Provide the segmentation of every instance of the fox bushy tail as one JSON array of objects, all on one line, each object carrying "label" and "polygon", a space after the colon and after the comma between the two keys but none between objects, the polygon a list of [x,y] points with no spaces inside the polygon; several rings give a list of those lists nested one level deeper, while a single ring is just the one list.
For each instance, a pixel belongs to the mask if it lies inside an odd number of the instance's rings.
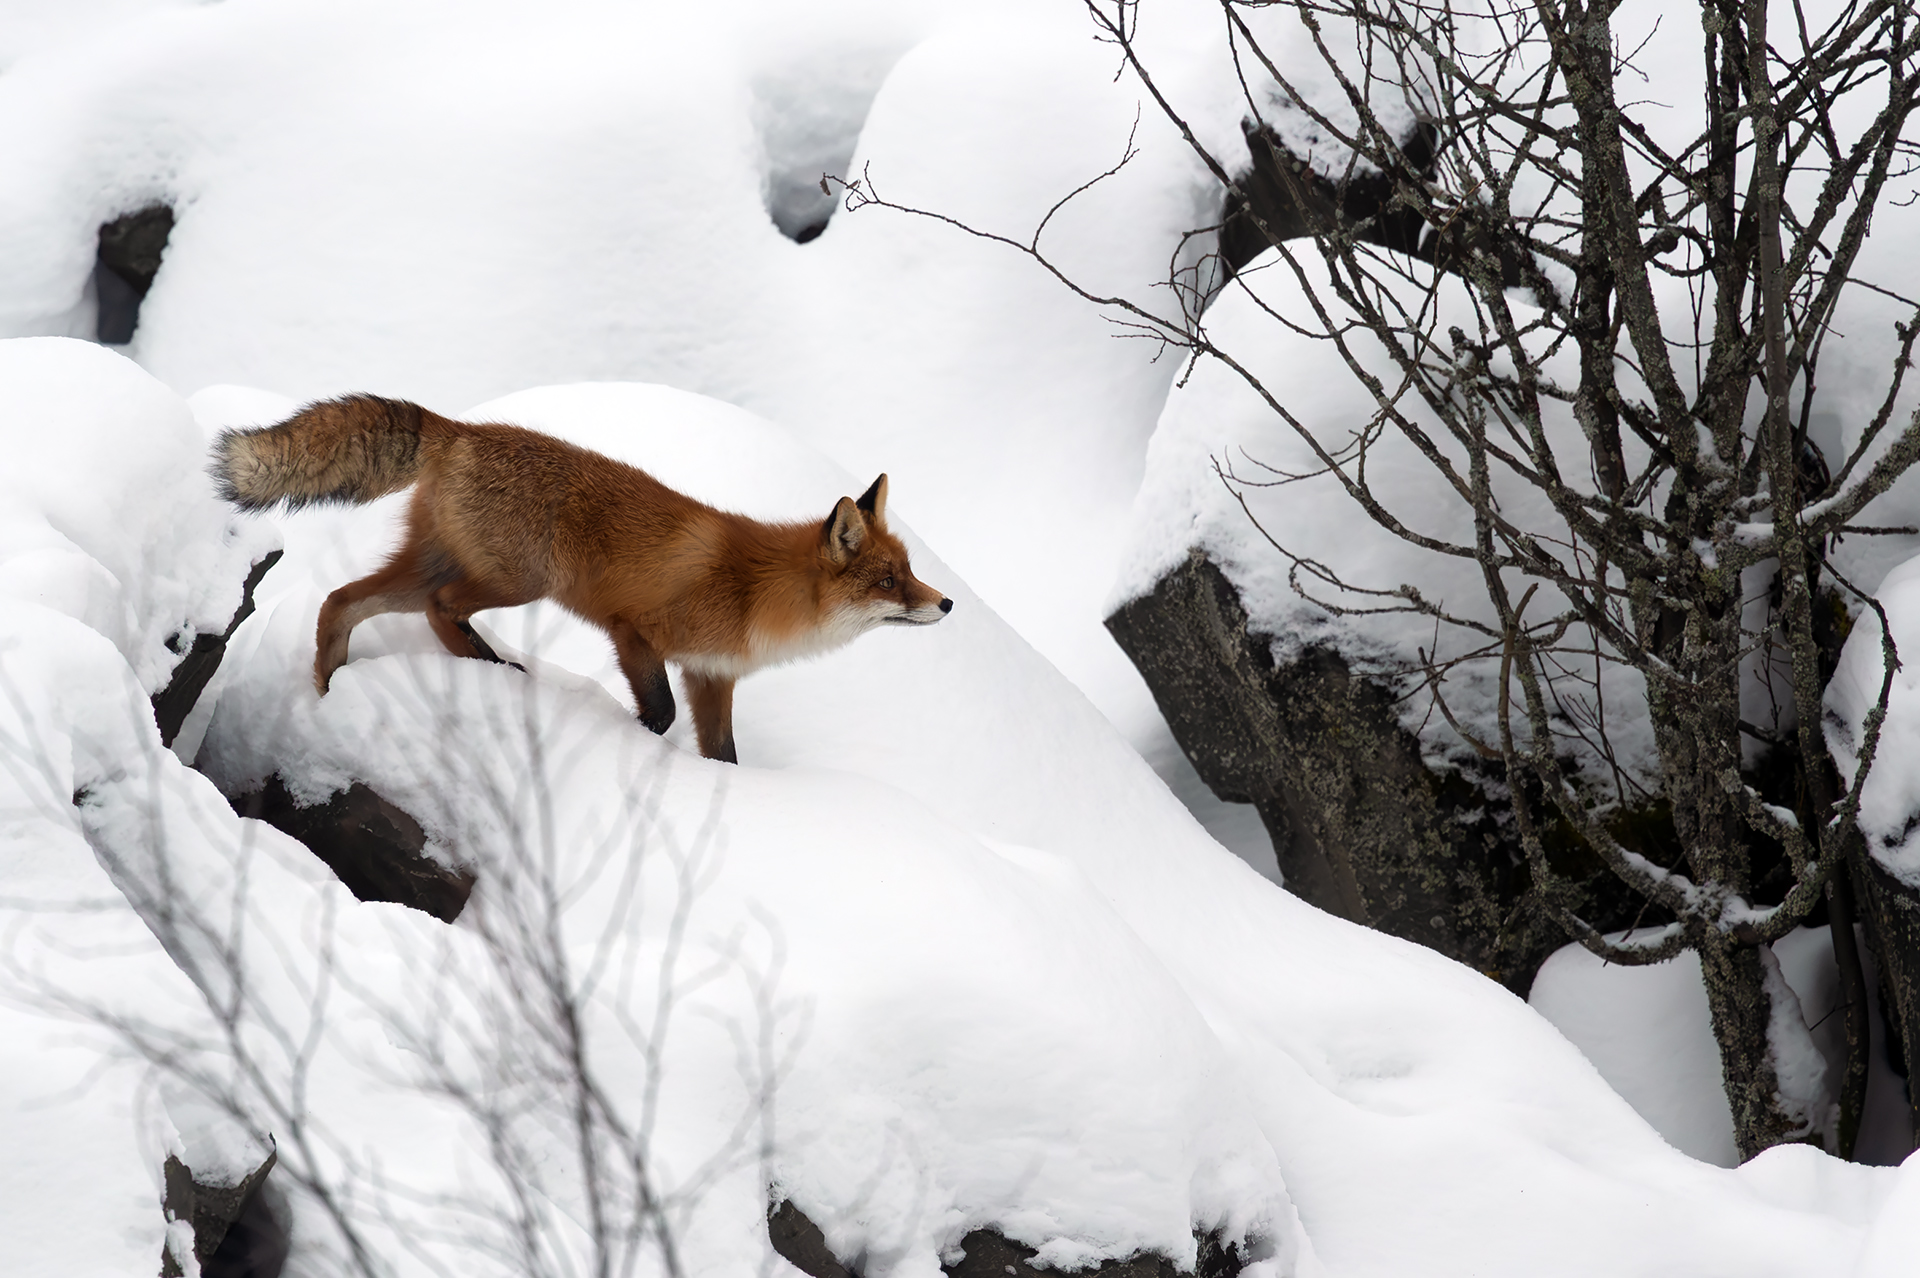
[{"label": "fox bushy tail", "polygon": [[293,509],[316,503],[362,504],[409,486],[420,473],[431,444],[458,431],[457,425],[411,402],[355,395],[311,404],[282,423],[261,428],[225,431],[215,440],[211,467],[220,496],[244,509],[259,510],[283,501]]}]

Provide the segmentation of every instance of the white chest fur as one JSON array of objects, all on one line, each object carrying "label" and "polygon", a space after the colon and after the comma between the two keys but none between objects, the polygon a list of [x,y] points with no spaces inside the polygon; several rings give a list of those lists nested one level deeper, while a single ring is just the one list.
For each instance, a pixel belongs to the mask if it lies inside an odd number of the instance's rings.
[{"label": "white chest fur", "polygon": [[716,677],[737,679],[765,667],[784,664],[820,655],[843,646],[867,631],[885,623],[889,615],[900,610],[898,605],[883,601],[874,604],[843,607],[828,614],[818,626],[778,639],[756,634],[750,636],[748,651],[744,654],[730,653],[683,654],[676,659],[685,670]]}]

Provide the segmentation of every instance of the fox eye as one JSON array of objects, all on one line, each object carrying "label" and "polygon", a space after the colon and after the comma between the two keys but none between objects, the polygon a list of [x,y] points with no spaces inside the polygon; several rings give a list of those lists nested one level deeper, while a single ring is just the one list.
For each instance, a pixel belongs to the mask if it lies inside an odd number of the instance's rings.
[{"label": "fox eye", "polygon": [[884,590],[890,590],[894,588],[895,581],[893,576],[888,575],[878,583],[878,587]]}]

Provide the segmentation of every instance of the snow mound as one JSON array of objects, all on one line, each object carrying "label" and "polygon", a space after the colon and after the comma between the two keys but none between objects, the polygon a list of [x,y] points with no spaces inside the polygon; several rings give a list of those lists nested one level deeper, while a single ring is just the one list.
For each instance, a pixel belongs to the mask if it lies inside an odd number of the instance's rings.
[{"label": "snow mound", "polygon": [[0,419],[8,423],[9,465],[0,472],[0,596],[52,608],[112,640],[149,693],[162,687],[196,633],[221,633],[241,601],[241,584],[251,560],[272,547],[271,534],[235,525],[229,508],[215,499],[199,451],[201,435],[180,399],[134,363],[91,343],[48,338],[0,342]]},{"label": "snow mound", "polygon": [[[201,472],[201,436],[182,401],[137,366],[90,343],[39,339],[0,342],[0,435],[9,464],[0,474],[0,938],[0,1149],[0,1230],[8,1237],[7,1269],[13,1273],[103,1275],[153,1270],[163,1241],[159,1173],[165,1149],[180,1143],[148,1069],[110,1025],[164,1023],[183,1065],[200,1067],[218,1034],[201,995],[133,907],[101,834],[119,795],[142,797],[149,766],[180,765],[160,745],[148,696],[165,682],[196,631],[222,631],[238,603],[248,564],[273,542],[270,528],[237,529]],[[156,834],[141,805],[121,815],[134,838]]]},{"label": "snow mound", "polygon": [[0,1226],[7,1238],[6,1270],[19,1275],[117,1275],[156,1270],[166,1223],[160,1211],[160,1168],[168,1138],[150,1072],[104,1024],[111,1018],[167,1022],[187,1040],[213,1029],[203,1000],[97,861],[87,825],[106,775],[123,764],[120,750],[103,748],[95,724],[146,720],[152,752],[162,754],[142,690],[109,640],[53,609],[10,598],[0,609],[0,824],[0,1122]]},{"label": "snow mound", "polygon": [[[302,512],[283,520],[289,553],[259,590],[259,612],[234,641],[245,672],[224,684],[199,762],[230,793],[276,772],[308,799],[361,780],[420,819],[442,852],[479,870],[473,909],[487,914],[538,854],[584,903],[565,922],[583,957],[610,935],[653,946],[662,916],[607,917],[630,858],[642,861],[640,900],[671,899],[679,852],[716,829],[691,907],[699,945],[762,930],[780,955],[773,995],[805,1010],[805,1032],[777,1027],[791,1062],[776,1094],[781,1134],[770,1178],[824,1226],[841,1255],[867,1255],[871,1272],[930,1272],[968,1230],[989,1224],[1066,1262],[1157,1251],[1192,1264],[1194,1228],[1257,1235],[1281,1261],[1297,1252],[1293,1218],[1275,1157],[1225,1054],[1176,980],[1070,859],[1018,841],[1067,842],[1079,805],[1051,801],[1027,761],[965,760],[997,712],[969,689],[1004,685],[1011,634],[904,527],[912,493],[889,504],[921,574],[956,597],[955,615],[934,631],[869,636],[824,661],[750,677],[735,700],[742,769],[694,758],[636,725],[603,634],[540,605],[482,620],[535,676],[445,656],[418,616],[390,616],[356,631],[351,659],[323,700],[310,687],[314,616],[327,590],[370,567],[392,532],[392,500],[363,510]],[[765,517],[816,517],[862,485],[775,427],[738,409],[660,386],[583,385],[528,392],[476,408],[467,417],[531,425],[628,459],[703,499]],[[722,1038],[670,1055],[663,1072],[698,1079],[732,1074],[735,1044]],[[765,1204],[730,1219],[723,1253],[754,1262]],[[226,390],[198,402],[230,423],[246,401]],[[765,1008],[724,1006],[731,1022],[752,1027]],[[1084,730],[1100,721],[1083,703],[1066,717]],[[600,1010],[615,1023],[643,1010],[617,1003]],[[603,850],[616,829],[626,850],[610,861]],[[1124,745],[1103,732],[1111,760],[1128,757]],[[1070,763],[1076,733],[1055,731]]]},{"label": "snow mound", "polygon": [[[1437,625],[1401,592],[1499,633],[1477,562],[1416,544],[1413,536],[1468,547],[1474,541],[1470,507],[1453,497],[1441,472],[1384,414],[1371,389],[1347,368],[1347,359],[1383,383],[1382,395],[1426,433],[1459,475],[1467,472],[1464,454],[1377,340],[1335,298],[1321,255],[1305,246],[1292,252],[1269,251],[1253,263],[1208,312],[1209,338],[1243,364],[1273,402],[1222,361],[1202,357],[1171,393],[1151,445],[1110,605],[1144,595],[1195,546],[1205,551],[1237,588],[1254,632],[1271,637],[1275,659],[1283,664],[1316,645],[1340,651],[1358,672],[1416,691],[1423,652],[1437,664],[1482,653],[1449,671],[1439,690],[1456,719],[1481,742],[1498,741],[1498,652],[1487,657],[1485,632]],[[1382,252],[1384,307],[1405,317],[1400,339],[1428,365],[1450,360],[1443,343],[1450,328],[1481,332],[1480,312],[1463,280]],[[1649,778],[1656,770],[1640,675],[1609,662],[1600,678],[1614,760],[1631,776]],[[1538,491],[1496,467],[1494,490],[1503,511],[1520,527],[1557,527],[1550,505]],[[1422,691],[1401,701],[1403,720],[1439,758],[1467,750]],[[1570,456],[1585,448],[1579,428],[1563,404],[1546,401],[1544,430]],[[1405,538],[1370,518],[1347,485],[1362,478],[1374,500],[1406,526]],[[1567,743],[1601,778],[1612,770],[1569,731]],[[1530,618],[1546,617],[1565,605],[1544,583]],[[1578,380],[1563,350],[1546,361],[1547,375]],[[1311,295],[1328,306],[1327,320],[1316,314]],[[1592,733],[1573,706],[1577,727]]]}]

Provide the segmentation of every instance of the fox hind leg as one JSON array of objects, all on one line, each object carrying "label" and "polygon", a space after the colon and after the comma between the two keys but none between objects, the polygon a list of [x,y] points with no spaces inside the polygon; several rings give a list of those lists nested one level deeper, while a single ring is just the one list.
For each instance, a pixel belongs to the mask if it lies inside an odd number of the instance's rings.
[{"label": "fox hind leg", "polygon": [[623,618],[616,618],[606,627],[615,647],[618,663],[630,686],[641,722],[657,735],[666,732],[676,717],[676,707],[667,670],[659,654],[633,626]]},{"label": "fox hind leg", "polygon": [[425,610],[430,624],[445,648],[454,655],[475,658],[524,670],[518,663],[505,662],[470,624],[471,614],[492,608],[516,606],[530,600],[487,588],[469,578],[463,577],[442,585],[432,593]]},{"label": "fox hind leg", "polygon": [[525,674],[525,667],[519,663],[506,661],[491,646],[472,626],[469,620],[454,622],[455,627],[471,645],[478,658],[496,664],[504,664]]},{"label": "fox hind leg", "polygon": [[705,757],[738,764],[731,722],[733,696],[736,680],[732,678],[684,671],[687,694],[701,754]]},{"label": "fox hind leg", "polygon": [[347,661],[349,636],[355,625],[374,616],[392,612],[417,612],[426,610],[434,585],[421,573],[417,554],[408,549],[398,553],[383,569],[333,591],[320,608],[316,632],[315,687],[322,696],[328,691],[332,674]]}]

